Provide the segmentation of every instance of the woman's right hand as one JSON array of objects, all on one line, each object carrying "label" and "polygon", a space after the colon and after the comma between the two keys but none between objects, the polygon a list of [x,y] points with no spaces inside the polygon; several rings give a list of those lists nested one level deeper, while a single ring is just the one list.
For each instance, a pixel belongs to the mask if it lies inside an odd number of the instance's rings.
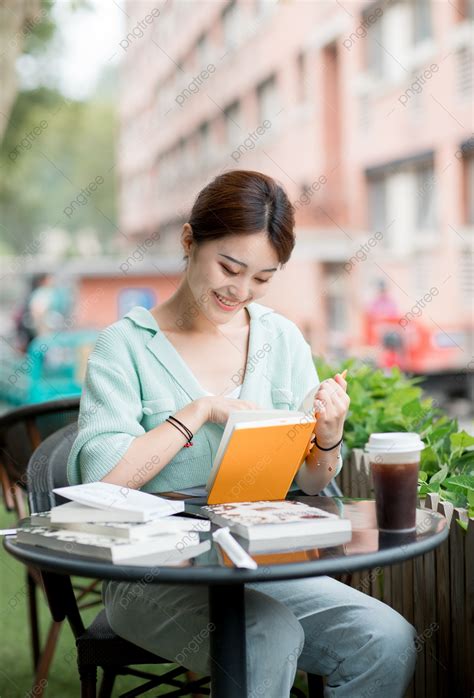
[{"label": "woman's right hand", "polygon": [[206,417],[206,421],[210,421],[219,424],[225,424],[229,416],[230,412],[246,410],[252,410],[265,409],[253,402],[234,398],[228,398],[221,396],[206,396],[198,399],[202,406]]}]

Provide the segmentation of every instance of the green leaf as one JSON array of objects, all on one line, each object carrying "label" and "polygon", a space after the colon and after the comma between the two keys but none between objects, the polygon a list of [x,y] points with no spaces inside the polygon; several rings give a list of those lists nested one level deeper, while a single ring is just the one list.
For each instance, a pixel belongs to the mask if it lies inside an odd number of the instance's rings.
[{"label": "green leaf", "polygon": [[474,437],[469,434],[464,430],[458,433],[450,435],[450,440],[452,448],[458,450],[462,451],[470,447],[474,446]]},{"label": "green leaf", "polygon": [[445,480],[443,484],[446,486],[453,485],[460,488],[473,491],[474,493],[474,477],[469,476],[465,475],[456,475],[458,476],[453,476]]},{"label": "green leaf", "polygon": [[448,467],[447,465],[443,465],[438,472],[437,472],[430,478],[429,483],[432,486],[441,484],[446,478],[448,474]]},{"label": "green leaf", "polygon": [[418,490],[418,494],[421,498],[422,497],[431,492],[432,492],[436,490],[432,489],[428,483],[422,483]]},{"label": "green leaf", "polygon": [[460,507],[465,507],[467,503],[467,499],[463,490],[455,491],[457,492],[444,489],[440,487],[439,492],[441,499],[451,502],[453,506]]}]

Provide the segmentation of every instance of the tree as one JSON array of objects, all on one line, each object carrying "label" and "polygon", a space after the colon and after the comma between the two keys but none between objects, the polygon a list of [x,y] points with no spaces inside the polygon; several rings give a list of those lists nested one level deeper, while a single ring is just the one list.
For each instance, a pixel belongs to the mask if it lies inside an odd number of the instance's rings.
[{"label": "tree", "polygon": [[16,62],[19,56],[25,51],[33,53],[42,50],[45,44],[53,35],[55,28],[50,18],[52,0],[0,0],[0,45],[2,49],[0,56],[0,79],[1,83],[0,98],[0,143],[3,138],[18,91],[18,83],[16,67]]},{"label": "tree", "polygon": [[75,236],[83,229],[92,228],[97,234],[106,250],[117,236],[116,219],[115,144],[118,126],[113,94],[103,98],[99,91],[87,102],[66,99],[62,94],[49,88],[42,87],[35,90],[20,93],[11,114],[11,118],[0,152],[0,171],[6,172],[0,191],[0,218],[4,252],[23,254],[38,250],[37,243],[42,232],[49,228],[59,228],[69,232],[73,248]]}]

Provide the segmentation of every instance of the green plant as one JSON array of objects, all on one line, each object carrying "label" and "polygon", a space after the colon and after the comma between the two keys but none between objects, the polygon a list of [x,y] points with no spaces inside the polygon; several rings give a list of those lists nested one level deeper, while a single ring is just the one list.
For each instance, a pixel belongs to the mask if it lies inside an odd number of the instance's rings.
[{"label": "green plant", "polygon": [[448,418],[437,406],[433,399],[424,395],[419,383],[422,379],[406,377],[398,368],[393,368],[389,374],[351,359],[337,368],[317,359],[315,363],[321,380],[347,368],[348,392],[352,400],[344,431],[344,440],[348,451],[364,447],[370,434],[374,432],[407,431],[417,432],[427,446],[421,453],[419,481],[419,495],[423,496],[430,492],[437,492],[442,500],[449,501],[455,506],[468,508],[469,516],[474,516],[474,437],[464,431],[459,431],[457,420]]}]

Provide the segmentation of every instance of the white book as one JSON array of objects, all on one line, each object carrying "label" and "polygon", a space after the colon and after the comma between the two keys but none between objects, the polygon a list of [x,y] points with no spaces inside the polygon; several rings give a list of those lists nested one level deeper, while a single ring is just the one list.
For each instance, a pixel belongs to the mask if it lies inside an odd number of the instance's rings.
[{"label": "white book", "polygon": [[199,543],[199,532],[182,532],[157,536],[145,540],[130,542],[126,540],[71,531],[53,529],[46,527],[23,525],[18,529],[16,538],[18,543],[32,545],[65,552],[69,554],[90,557],[115,563],[121,563],[136,557],[158,553],[178,551],[189,545]]},{"label": "white book", "polygon": [[185,561],[196,557],[201,554],[210,550],[211,546],[211,540],[207,539],[195,544],[190,544],[183,548],[179,547],[172,551],[164,553],[154,553],[132,558],[126,561],[126,564],[130,566],[149,566],[153,567],[179,565]]},{"label": "white book", "polygon": [[351,541],[352,537],[352,531],[349,527],[349,529],[324,533],[320,531],[312,534],[299,536],[284,536],[279,538],[250,540],[234,534],[236,539],[241,545],[250,555],[278,552],[308,550],[309,549],[317,549],[342,545]]},{"label": "white book", "polygon": [[[147,521],[158,517],[167,516],[184,511],[184,501],[170,500],[148,493],[99,481],[66,487],[54,488],[53,492],[80,505],[96,510],[107,511],[111,516],[114,512],[115,518],[110,518],[106,520],[130,521],[134,522]],[[79,513],[76,509],[77,518],[74,520],[89,520],[86,518],[79,518]],[[68,505],[63,505],[59,507],[53,507],[52,512],[59,508]],[[55,516],[54,521],[60,522]]]},{"label": "white book", "polygon": [[50,512],[51,523],[63,524],[77,522],[142,522],[145,520],[153,520],[153,517],[145,519],[142,512],[130,512],[121,510],[105,509],[98,509],[71,501],[66,503],[52,508]]},{"label": "white book", "polygon": [[285,500],[267,501],[263,500],[254,502],[242,502],[207,505],[199,507],[199,512],[203,515],[209,517],[212,522],[222,527],[228,526],[231,532],[239,535],[249,540],[280,540],[286,537],[291,537],[296,541],[297,537],[314,535],[314,545],[317,546],[318,540],[329,534],[352,530],[350,520],[316,507],[293,500]]},{"label": "white book", "polygon": [[131,540],[142,540],[157,535],[189,531],[206,532],[210,530],[210,520],[175,515],[166,517],[161,517],[150,521],[133,523],[123,522],[102,522],[86,521],[64,522],[52,521],[50,512],[31,514],[29,521],[31,526],[44,526],[56,529],[69,530]]}]

